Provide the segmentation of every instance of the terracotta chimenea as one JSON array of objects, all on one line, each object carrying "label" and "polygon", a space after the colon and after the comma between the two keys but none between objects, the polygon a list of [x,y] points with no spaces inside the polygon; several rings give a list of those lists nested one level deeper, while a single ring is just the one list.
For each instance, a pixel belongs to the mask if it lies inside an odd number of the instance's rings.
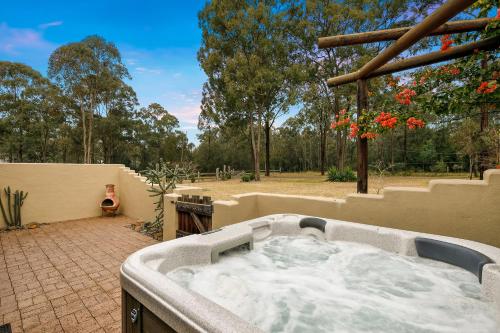
[{"label": "terracotta chimenea", "polygon": [[102,214],[108,213],[112,213],[114,216],[120,204],[118,199],[116,196],[114,188],[116,186],[113,184],[107,184],[105,185],[106,189],[105,199],[102,201],[100,206],[102,210]]}]

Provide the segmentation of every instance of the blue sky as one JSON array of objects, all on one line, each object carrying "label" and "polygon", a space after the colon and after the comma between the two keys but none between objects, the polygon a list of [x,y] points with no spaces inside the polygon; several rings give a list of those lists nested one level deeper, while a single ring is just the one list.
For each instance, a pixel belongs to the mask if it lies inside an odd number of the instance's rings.
[{"label": "blue sky", "polygon": [[48,58],[53,50],[63,44],[80,40],[89,35],[97,34],[116,44],[133,78],[130,83],[136,91],[141,105],[158,102],[179,119],[183,131],[187,132],[191,142],[196,142],[197,125],[202,85],[206,78],[197,61],[196,54],[201,42],[201,32],[198,27],[197,13],[204,6],[205,0],[161,1],[102,0],[70,1],[11,1],[2,1],[2,9],[0,13],[0,60],[21,62],[31,66],[46,75]]}]

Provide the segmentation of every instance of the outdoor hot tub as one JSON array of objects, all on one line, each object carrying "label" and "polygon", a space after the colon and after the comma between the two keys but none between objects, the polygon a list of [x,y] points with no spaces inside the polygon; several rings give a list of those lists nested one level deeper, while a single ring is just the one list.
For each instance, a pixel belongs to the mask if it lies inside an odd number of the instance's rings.
[{"label": "outdoor hot tub", "polygon": [[499,332],[500,302],[500,260],[500,249],[480,243],[453,238],[292,214],[278,214],[247,221],[202,234],[185,237],[147,247],[131,255],[121,267],[123,332],[405,332]]}]

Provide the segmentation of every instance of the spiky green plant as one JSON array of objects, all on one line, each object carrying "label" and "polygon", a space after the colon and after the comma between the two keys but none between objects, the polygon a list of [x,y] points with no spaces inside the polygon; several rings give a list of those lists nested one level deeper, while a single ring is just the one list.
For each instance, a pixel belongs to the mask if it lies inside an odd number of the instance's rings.
[{"label": "spiky green plant", "polygon": [[142,175],[146,177],[147,184],[150,184],[149,192],[151,192],[150,197],[155,197],[157,198],[155,210],[156,215],[155,220],[146,222],[144,228],[147,233],[152,234],[162,231],[164,222],[164,195],[174,190],[177,183],[186,178],[185,170],[177,165],[173,166],[168,162],[160,161],[160,163],[156,164],[154,168],[149,168],[141,172]]},{"label": "spiky green plant", "polygon": [[6,199],[6,209],[3,203],[1,193],[0,196],[0,208],[4,221],[8,228],[22,228],[21,209],[28,194],[27,192],[17,190],[13,193],[9,185],[8,187],[4,188],[4,192]]}]

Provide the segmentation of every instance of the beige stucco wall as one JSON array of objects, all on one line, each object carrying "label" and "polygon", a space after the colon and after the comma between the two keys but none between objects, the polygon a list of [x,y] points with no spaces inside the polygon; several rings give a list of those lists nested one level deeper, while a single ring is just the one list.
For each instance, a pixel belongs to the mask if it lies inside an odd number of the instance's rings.
[{"label": "beige stucco wall", "polygon": [[153,220],[155,216],[154,208],[155,210],[155,199],[149,196],[151,193],[147,191],[150,187],[146,182],[146,178],[141,176],[129,168],[124,166],[120,166],[119,171],[120,199],[121,201],[120,212],[125,215],[133,218],[145,221]]},{"label": "beige stucco wall", "polygon": [[[99,206],[100,201],[103,197],[106,183],[117,184],[119,178],[118,165],[93,165],[71,164],[43,164],[1,163],[0,168],[0,190],[8,186],[13,190],[22,190],[29,193],[21,210],[23,224],[34,222],[43,223],[97,216],[101,213]],[[4,227],[4,220],[0,217],[0,227]],[[115,188],[120,196],[120,186]]]},{"label": "beige stucco wall", "polygon": [[[104,197],[105,189],[104,185],[110,183],[115,184],[115,190],[120,200],[120,207],[119,212],[132,218],[146,221],[154,218],[154,198],[150,197],[147,191],[149,185],[145,183],[145,178],[140,176],[134,171],[122,165],[116,164],[94,164],[90,165],[78,164],[64,164],[48,163],[44,164],[26,163],[0,163],[0,190],[7,186],[14,190],[19,189],[29,193],[27,198],[22,208],[22,215],[23,225],[31,222],[48,223],[67,220],[101,216],[100,202]],[[175,190],[181,193],[198,194],[202,189],[190,186],[181,186]],[[3,220],[0,216],[0,228],[6,227]]]},{"label": "beige stucco wall", "polygon": [[[452,180],[432,180],[427,188],[411,188],[389,187],[384,189],[384,195],[370,195],[352,194],[345,199],[332,199],[328,198],[259,193],[252,193],[235,196],[233,201],[215,201],[212,225],[216,228],[254,218],[271,214],[284,213],[293,213],[337,219],[381,226],[449,236],[473,240],[500,247],[500,170],[487,170],[484,181]],[[164,239],[170,239],[173,233],[166,233]]]}]

